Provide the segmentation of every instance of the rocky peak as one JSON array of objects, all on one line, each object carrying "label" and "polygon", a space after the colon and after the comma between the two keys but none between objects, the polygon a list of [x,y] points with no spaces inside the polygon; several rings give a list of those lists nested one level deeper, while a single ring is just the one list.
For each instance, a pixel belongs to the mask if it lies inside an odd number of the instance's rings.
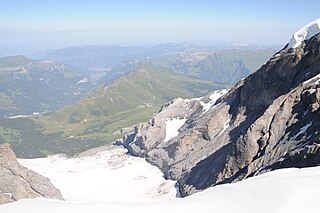
[{"label": "rocky peak", "polygon": [[25,198],[45,197],[49,198],[60,199],[62,200],[63,198],[59,190],[54,187],[51,183],[49,179],[42,176],[20,165],[17,160],[15,155],[8,144],[0,144],[0,204],[14,201]]},{"label": "rocky peak", "polygon": [[245,79],[239,82],[225,95],[219,98],[207,111],[201,102],[205,100],[193,100],[193,107],[187,104],[181,105],[177,113],[187,112],[185,124],[179,128],[179,134],[168,141],[164,141],[167,126],[163,123],[175,114],[172,110],[176,105],[175,101],[169,104],[147,124],[140,124],[134,133],[124,139],[122,143],[133,153],[144,157],[151,163],[159,167],[164,173],[167,178],[178,180],[181,195],[185,196],[217,184],[232,182],[275,169],[287,167],[300,167],[320,165],[320,113],[319,108],[320,98],[320,33],[305,41],[295,48],[285,48],[273,56],[265,65]]}]

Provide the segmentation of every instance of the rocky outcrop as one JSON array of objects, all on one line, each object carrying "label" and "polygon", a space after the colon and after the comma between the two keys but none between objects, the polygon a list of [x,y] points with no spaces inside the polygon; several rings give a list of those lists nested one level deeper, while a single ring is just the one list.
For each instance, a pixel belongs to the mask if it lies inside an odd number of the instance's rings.
[{"label": "rocky outcrop", "polygon": [[42,197],[64,200],[59,190],[54,187],[51,183],[49,179],[42,176],[34,172],[29,170],[18,163],[15,155],[10,148],[9,144],[0,144],[0,204],[1,204],[25,198],[29,198]]},{"label": "rocky outcrop", "polygon": [[[117,141],[126,147],[133,154],[145,157],[149,162],[159,167],[164,173],[167,178],[178,180],[181,195],[185,196],[217,184],[233,182],[272,170],[287,167],[300,167],[320,165],[320,113],[319,109],[320,103],[320,33],[295,48],[285,48],[272,57],[269,61],[253,74],[238,83],[225,95],[216,101],[208,111],[204,111],[202,100],[195,100],[189,101],[177,100],[166,106],[152,119],[148,123],[137,125],[134,133],[125,137],[123,141]],[[168,141],[164,141],[166,130],[165,121],[176,115],[188,119],[179,130],[179,134]]]},{"label": "rocky outcrop", "polygon": [[150,122],[138,124],[133,131],[135,132],[128,135],[122,140],[115,142],[119,145],[122,144],[128,149],[130,153],[136,156],[146,156],[148,150],[151,150],[159,145],[162,145],[166,137],[166,121],[174,119],[188,118],[196,111],[201,111],[201,104],[196,100],[191,100],[178,98],[167,104],[162,107],[159,113],[154,116],[154,117],[148,121]]}]

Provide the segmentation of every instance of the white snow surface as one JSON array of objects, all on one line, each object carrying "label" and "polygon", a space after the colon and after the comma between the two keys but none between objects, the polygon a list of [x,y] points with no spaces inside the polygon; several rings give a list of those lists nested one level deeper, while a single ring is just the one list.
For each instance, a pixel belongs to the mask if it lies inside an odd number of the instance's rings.
[{"label": "white snow surface", "polygon": [[45,158],[31,159],[19,159],[19,162],[24,166],[50,179],[53,185],[57,187],[61,192],[66,201],[79,202],[97,202],[101,201],[110,202],[143,202],[153,200],[166,200],[174,198],[177,193],[175,186],[175,182],[170,180],[165,180],[161,171],[156,167],[149,164],[143,158],[135,157],[126,154],[126,149],[120,147],[97,153],[91,156],[74,158],[68,158],[57,155]]},{"label": "white snow surface", "polygon": [[179,131],[178,131],[185,123],[187,119],[185,118],[182,119],[178,118],[174,118],[166,121],[166,139],[165,137],[164,142],[166,142],[170,140],[171,138],[176,137],[179,133]]},{"label": "white snow surface", "polygon": [[288,46],[290,48],[295,48],[301,45],[301,43],[305,40],[307,40],[318,33],[320,33],[320,18],[319,18],[308,24],[303,27],[294,34],[291,39]]},{"label": "white snow surface", "polygon": [[218,99],[228,92],[228,90],[224,89],[222,90],[218,90],[216,91],[212,94],[211,94],[209,98],[211,100],[207,103],[202,102],[204,101],[200,101],[201,106],[202,104],[203,110],[202,108],[203,112],[204,113],[211,109],[215,104]]},{"label": "white snow surface", "polygon": [[142,203],[106,203],[102,202],[94,203],[73,203],[40,198],[22,200],[4,205],[0,205],[0,213],[18,213],[22,212],[43,213],[55,213],[59,212],[78,213],[86,213],[91,212],[100,213],[105,212],[128,213],[133,213],[150,212],[154,213],[175,212],[182,212],[186,213],[197,212],[250,213],[256,212],[263,213],[290,213],[313,212],[320,212],[319,198],[320,196],[320,167],[310,167],[312,168],[294,169],[284,169],[271,172],[235,183],[229,184],[219,185],[204,191],[185,198],[176,198],[171,200]]}]

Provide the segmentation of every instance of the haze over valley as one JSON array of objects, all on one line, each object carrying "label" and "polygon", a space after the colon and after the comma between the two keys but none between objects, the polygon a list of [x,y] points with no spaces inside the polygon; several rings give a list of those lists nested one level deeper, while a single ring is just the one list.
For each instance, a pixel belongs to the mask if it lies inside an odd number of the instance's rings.
[{"label": "haze over valley", "polygon": [[227,2],[200,0],[196,2],[170,1],[121,0],[116,2],[94,0],[90,1],[24,1],[14,0],[2,4],[0,12],[0,212],[104,212],[108,211],[129,212],[151,211],[156,212],[204,211],[219,212],[299,212],[318,212],[320,208],[317,202],[320,192],[320,33],[319,2],[310,1],[298,4],[289,1],[247,2]]}]

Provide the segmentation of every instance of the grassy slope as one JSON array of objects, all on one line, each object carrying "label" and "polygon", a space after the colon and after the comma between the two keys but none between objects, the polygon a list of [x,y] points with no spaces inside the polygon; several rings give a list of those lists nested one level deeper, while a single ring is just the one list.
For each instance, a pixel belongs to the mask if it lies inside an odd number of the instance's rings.
[{"label": "grassy slope", "polygon": [[21,119],[20,126],[17,133],[13,122],[19,122],[15,120],[6,121],[8,126],[14,127],[13,130],[7,129],[6,131],[14,131],[18,138],[21,134],[22,141],[18,142],[12,142],[12,147],[19,156],[28,157],[37,157],[46,155],[52,153],[58,153],[63,152],[70,155],[100,145],[112,142],[116,139],[122,137],[124,133],[114,134],[117,130],[126,127],[131,127],[137,123],[145,121],[158,111],[161,105],[177,97],[181,97],[185,98],[205,95],[210,91],[227,87],[229,85],[222,85],[174,73],[161,70],[156,70],[152,67],[146,66],[117,80],[107,87],[103,87],[93,94],[74,104],[62,108],[56,112],[48,116],[39,115],[31,119]]}]

